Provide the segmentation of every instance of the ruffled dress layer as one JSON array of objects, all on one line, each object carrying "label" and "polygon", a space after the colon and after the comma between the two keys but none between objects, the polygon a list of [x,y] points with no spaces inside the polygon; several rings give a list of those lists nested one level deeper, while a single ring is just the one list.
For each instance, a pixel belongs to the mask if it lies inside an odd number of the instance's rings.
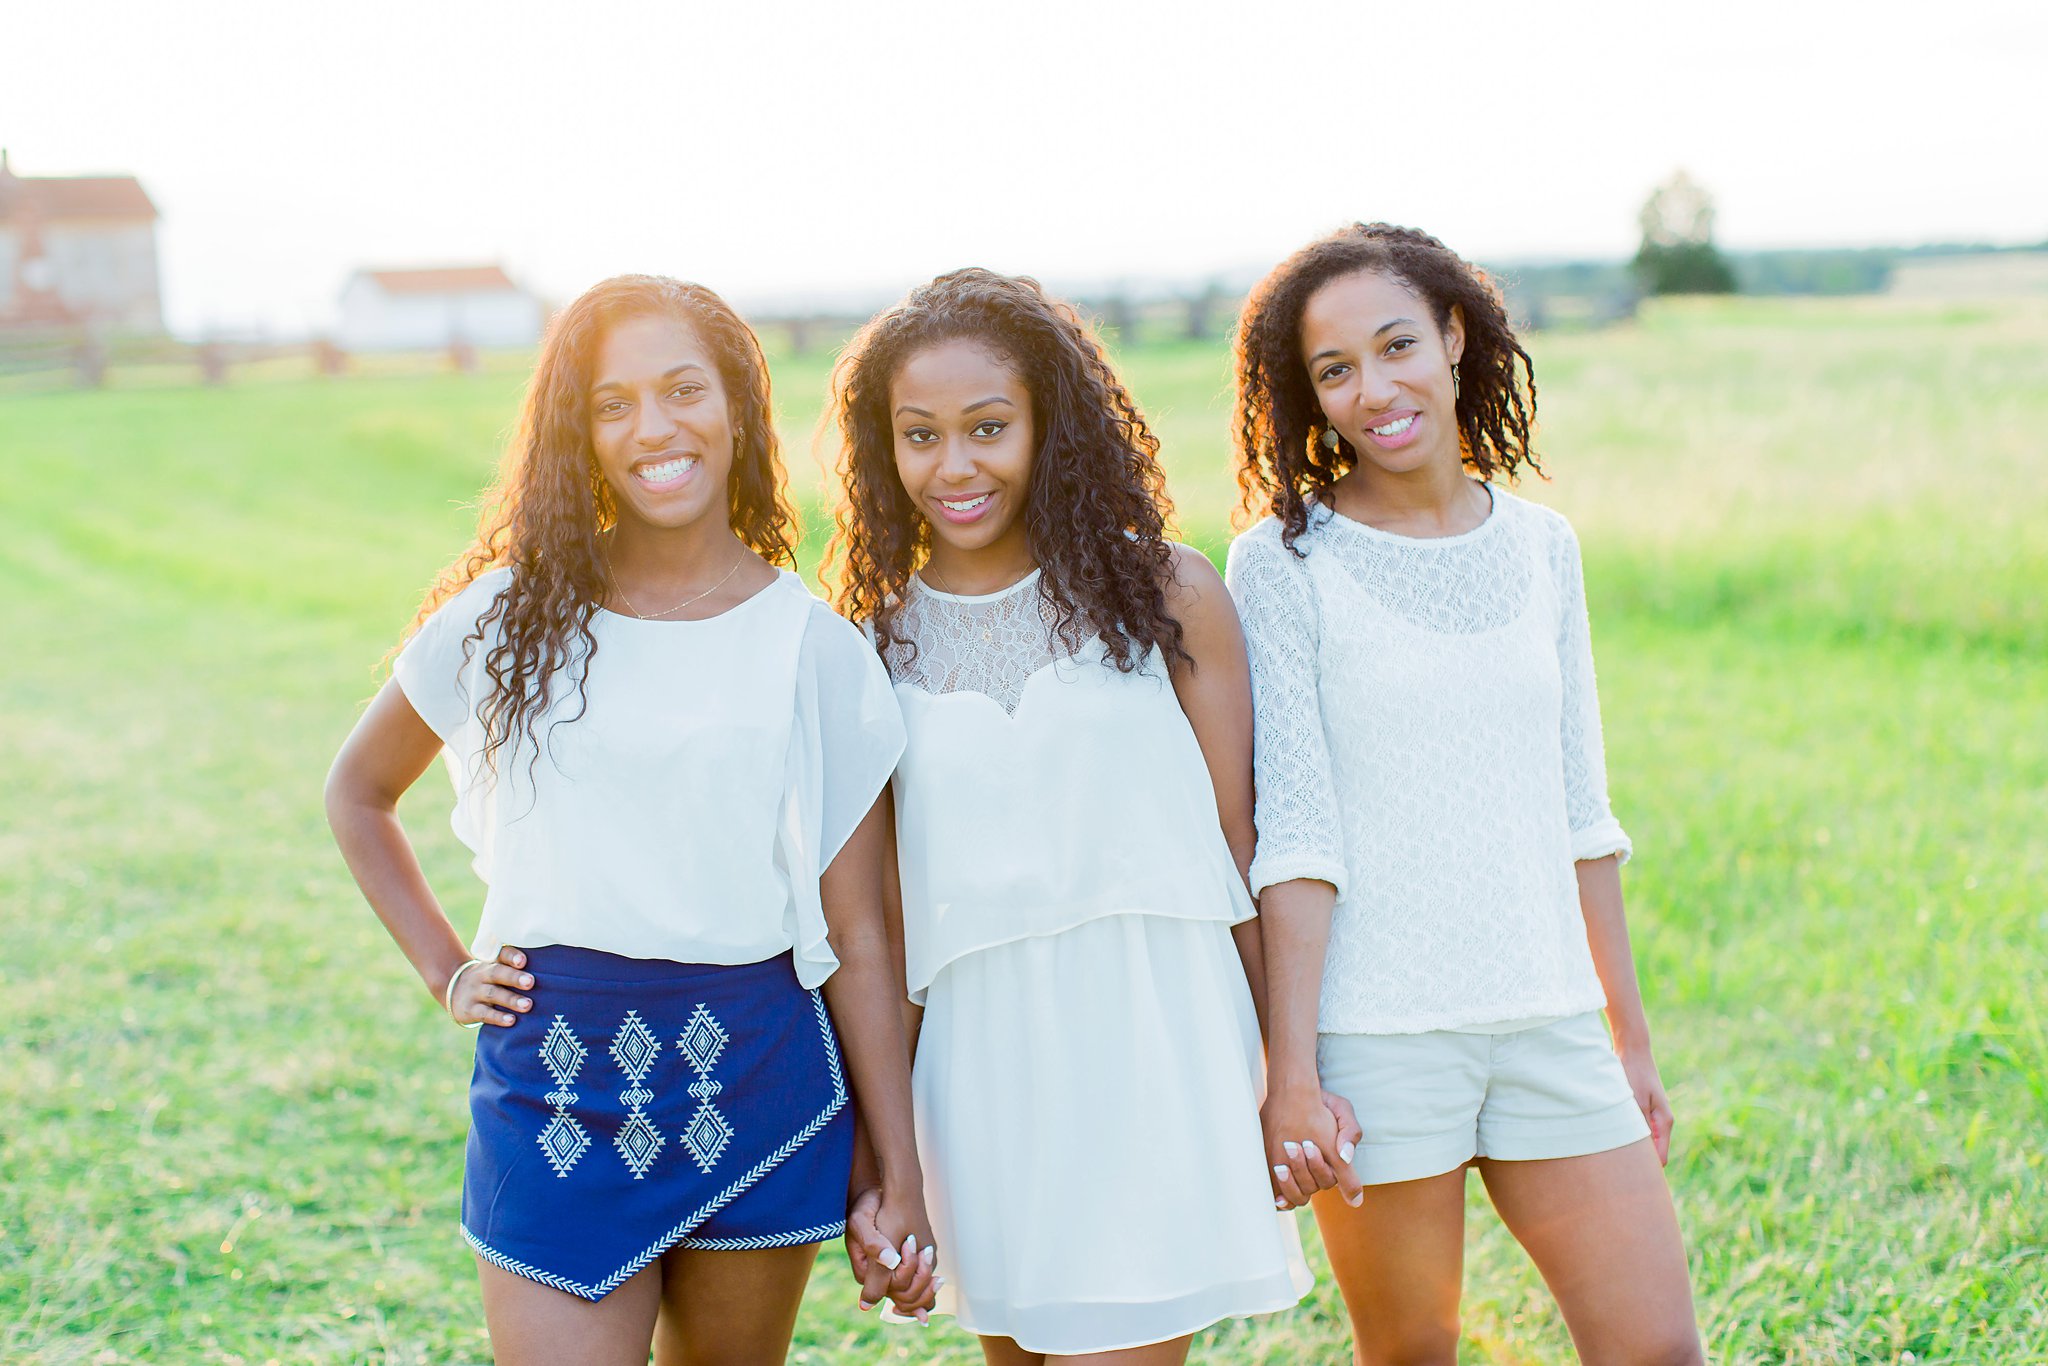
[{"label": "ruffled dress layer", "polygon": [[1004,593],[971,599],[914,584],[900,619],[917,648],[892,647],[889,659],[909,738],[894,787],[910,991],[925,1007],[913,1080],[927,1197],[947,1281],[938,1305],[975,1333],[1013,1338],[1028,1350],[1065,1354],[1110,1350],[1179,1337],[1222,1319],[1291,1307],[1311,1285],[1291,1217],[1273,1210],[1257,1114],[1264,1086],[1256,1016],[1230,927],[1254,914],[1221,832],[1207,767],[1158,653],[1133,673],[1116,670],[1095,638],[1069,654],[1049,635],[1035,574]]}]

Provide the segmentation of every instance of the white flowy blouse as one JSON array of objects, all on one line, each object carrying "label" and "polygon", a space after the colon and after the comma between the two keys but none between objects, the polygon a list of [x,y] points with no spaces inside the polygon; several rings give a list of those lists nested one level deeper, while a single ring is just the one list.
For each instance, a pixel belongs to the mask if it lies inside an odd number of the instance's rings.
[{"label": "white flowy blouse", "polygon": [[457,797],[451,822],[488,889],[471,953],[489,960],[504,946],[574,945],[629,957],[706,964],[744,964],[792,951],[799,982],[816,987],[836,968],[819,894],[819,877],[879,797],[903,749],[904,729],[888,677],[866,641],[788,571],[746,601],[715,617],[694,621],[648,621],[598,609],[590,621],[596,647],[587,660],[575,646],[530,737],[520,733],[489,767],[483,763],[486,655],[502,636],[497,622],[471,640],[512,570],[486,572],[430,616],[396,659],[393,672],[412,707],[441,739]]},{"label": "white flowy blouse", "polygon": [[1067,930],[1097,918],[1128,913],[1237,924],[1255,913],[1221,831],[1211,778],[1158,649],[1128,674],[1108,662],[1100,636],[1089,635],[1071,655],[1051,635],[1036,570],[1010,589],[976,598],[939,592],[916,578],[891,634],[917,641],[891,645],[888,660],[910,735],[894,783],[908,985],[917,1004],[946,965],[980,949]]},{"label": "white flowy blouse", "polygon": [[1488,485],[1493,510],[1475,530],[1444,538],[1413,538],[1382,531],[1311,503],[1308,526],[1290,551],[1270,517],[1232,543],[1226,577],[1244,622],[1254,683],[1257,852],[1250,876],[1255,892],[1291,879],[1323,879],[1338,889],[1319,1007],[1320,1032],[1384,1034],[1523,1025],[1601,1008],[1606,1002],[1591,959],[1573,864],[1632,850],[1608,803],[1599,712],[1578,544],[1563,516]]}]

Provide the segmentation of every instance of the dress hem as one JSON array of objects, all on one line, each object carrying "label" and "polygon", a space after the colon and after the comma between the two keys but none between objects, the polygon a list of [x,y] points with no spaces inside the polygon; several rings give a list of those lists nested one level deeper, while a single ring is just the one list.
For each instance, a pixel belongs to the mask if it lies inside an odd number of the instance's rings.
[{"label": "dress hem", "polygon": [[[949,1314],[962,1329],[980,1336],[1004,1337],[1017,1343],[1020,1349],[1028,1352],[1063,1356],[1127,1350],[1160,1343],[1201,1332],[1227,1319],[1250,1317],[1280,1312],[1297,1306],[1313,1285],[1312,1277],[1298,1276],[1291,1270],[1276,1274],[1286,1281],[1286,1287],[1261,1298],[1256,1305],[1226,1309],[1193,1311],[1187,1323],[1143,1336],[1104,1343],[1070,1343],[1064,1344],[1028,1342],[1016,1334],[994,1327],[976,1325],[956,1309],[936,1311]],[[1146,1306],[1134,1303],[1133,1309]]]}]

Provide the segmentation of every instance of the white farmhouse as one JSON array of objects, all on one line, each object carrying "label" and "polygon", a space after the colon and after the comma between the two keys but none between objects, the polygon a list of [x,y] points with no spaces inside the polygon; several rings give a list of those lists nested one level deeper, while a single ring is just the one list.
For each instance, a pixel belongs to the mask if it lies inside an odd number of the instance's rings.
[{"label": "white farmhouse", "polygon": [[541,302],[515,284],[499,266],[357,271],[343,290],[336,342],[346,351],[380,351],[442,349],[461,343],[480,348],[533,346],[539,340],[545,320]]},{"label": "white farmhouse", "polygon": [[24,178],[13,173],[5,151],[0,149],[0,330],[100,328],[153,334],[163,329],[155,228],[159,213],[135,177]]}]

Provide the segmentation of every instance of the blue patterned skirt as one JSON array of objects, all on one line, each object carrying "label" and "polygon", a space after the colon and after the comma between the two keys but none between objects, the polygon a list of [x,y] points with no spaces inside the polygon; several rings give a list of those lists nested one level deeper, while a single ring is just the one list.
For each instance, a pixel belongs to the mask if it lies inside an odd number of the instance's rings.
[{"label": "blue patterned skirt", "polygon": [[587,1299],[599,1299],[672,1246],[738,1251],[825,1241],[843,1232],[854,1123],[837,1040],[820,994],[799,985],[788,954],[753,964],[721,966],[632,959],[572,946],[529,949],[535,1009],[510,1027],[485,1026],[478,1035],[462,1206],[462,1231],[480,1256],[503,1269]]}]

